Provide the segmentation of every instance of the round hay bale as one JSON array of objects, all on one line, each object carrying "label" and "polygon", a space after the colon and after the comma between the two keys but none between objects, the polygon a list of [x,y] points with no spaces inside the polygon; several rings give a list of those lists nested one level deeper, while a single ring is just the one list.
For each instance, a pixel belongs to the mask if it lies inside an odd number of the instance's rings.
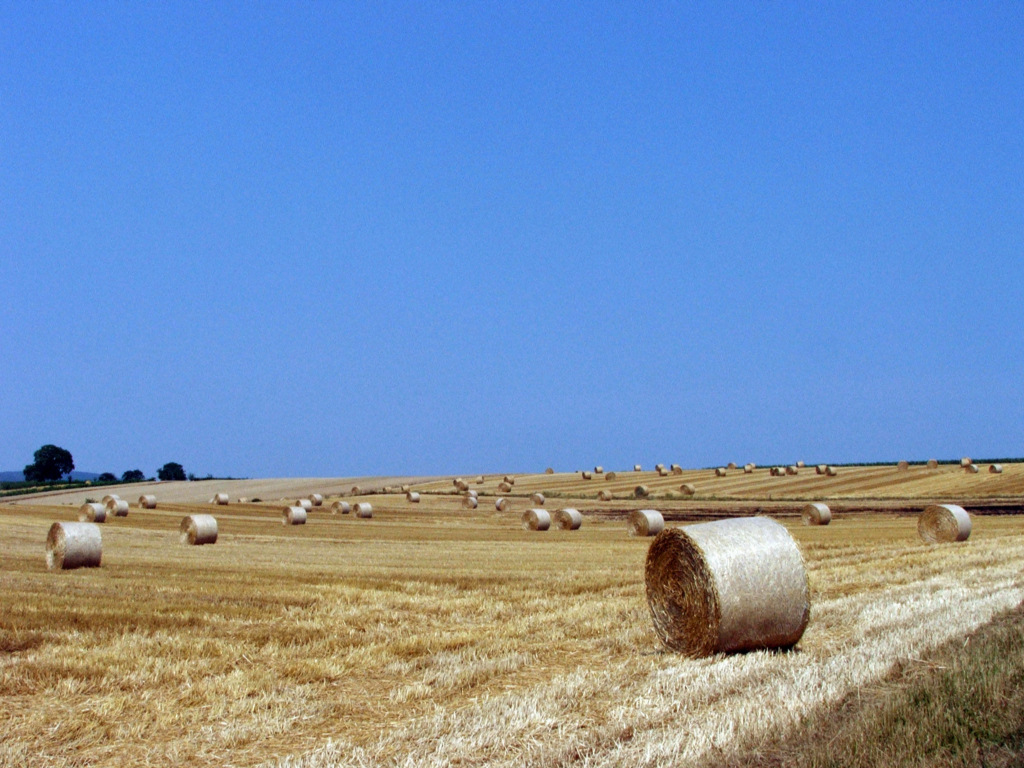
[{"label": "round hay bale", "polygon": [[978,466],[972,463],[963,467],[966,473],[971,474],[978,474],[979,470]]},{"label": "round hay bale", "polygon": [[581,474],[582,479],[587,480],[591,480],[593,476],[593,474],[589,471],[582,471]]},{"label": "round hay bale", "polygon": [[408,484],[403,484],[399,490],[403,493],[409,493],[412,487]]},{"label": "round hay bale", "polygon": [[503,497],[500,497],[495,500],[495,507],[496,511],[504,512],[509,510],[510,506],[509,500]]},{"label": "round hay bale", "polygon": [[522,517],[522,525],[525,530],[534,531],[544,531],[550,528],[551,521],[549,512],[544,509],[530,509],[525,511]]},{"label": "round hay bale", "polygon": [[79,508],[78,515],[79,522],[101,523],[105,522],[107,514],[107,508],[101,504],[93,502],[84,504]]},{"label": "round hay bale", "polygon": [[897,470],[901,471],[905,471],[909,470],[909,462],[905,460],[900,460],[897,465]]},{"label": "round hay bale", "polygon": [[820,465],[816,465],[815,470],[816,474],[821,475],[826,474],[827,470],[827,466],[819,464]]},{"label": "round hay bale", "polygon": [[1003,473],[1003,468],[1001,464],[991,464],[988,469],[989,473],[994,474],[999,474]]},{"label": "round hay bale", "polygon": [[674,465],[671,469],[671,474],[679,476],[683,474],[683,469],[678,465]]},{"label": "round hay bale", "polygon": [[799,475],[799,469],[794,465],[790,465],[785,468],[785,475]]},{"label": "round hay bale", "polygon": [[102,497],[101,502],[104,506],[108,505],[111,501],[116,499],[120,499],[120,496],[117,494],[107,494]]},{"label": "round hay bale", "polygon": [[547,467],[545,470],[545,474],[549,475],[554,474],[554,469],[551,467]]},{"label": "round hay bale", "polygon": [[743,472],[746,474],[752,474],[754,470],[754,469],[753,465],[749,464],[745,464],[743,468]]},{"label": "round hay bale", "polygon": [[681,471],[682,470],[681,465],[675,463],[673,463],[669,465],[670,472],[671,470],[674,474],[677,470]]},{"label": "round hay bale", "polygon": [[515,483],[515,477],[513,476],[505,476],[503,479],[504,482],[510,485],[514,485]]},{"label": "round hay bale", "polygon": [[727,476],[727,472],[724,467],[720,467],[715,469],[715,475],[719,477],[723,477]]},{"label": "round hay bale", "polygon": [[606,481],[613,481],[615,480],[617,476],[616,472],[612,471],[609,472],[605,474]]},{"label": "round hay bale", "polygon": [[734,470],[738,468],[736,463],[734,462],[729,462],[726,468],[730,470]]},{"label": "round hay bale", "polygon": [[613,494],[609,491],[603,488],[598,494],[599,500],[605,501],[609,501],[613,499]]},{"label": "round hay bale", "polygon": [[963,457],[960,462],[961,466],[963,467],[971,465],[973,463],[971,458],[969,457]]},{"label": "round hay bale", "polygon": [[810,605],[805,565],[795,541],[780,523],[765,517],[727,519],[665,530],[652,543],[646,558],[645,580],[648,603],[656,631],[667,647],[692,657],[704,657],[719,653],[794,646],[800,639],[809,621]]},{"label": "round hay bale", "polygon": [[478,499],[474,496],[466,495],[463,499],[463,506],[470,509],[476,509],[478,506]]},{"label": "round hay bale", "polygon": [[353,507],[353,511],[356,517],[366,519],[372,518],[373,514],[372,506],[370,503],[362,502],[354,505]]},{"label": "round hay bale", "polygon": [[412,503],[420,503],[420,494],[417,492],[410,491],[406,493],[407,502]]},{"label": "round hay bale", "polygon": [[304,525],[307,520],[307,512],[305,508],[301,506],[288,506],[283,509],[282,516],[282,525]]},{"label": "round hay bale", "polygon": [[348,502],[343,501],[339,501],[335,501],[332,505],[331,510],[333,514],[337,514],[340,512],[342,514],[350,514],[351,508]]},{"label": "round hay bale", "polygon": [[663,463],[659,463],[655,465],[655,469],[656,471],[660,471],[664,469],[664,465]]},{"label": "round hay bale", "polygon": [[483,475],[479,476],[475,479],[476,484],[482,484],[486,481]]},{"label": "round hay bale", "polygon": [[56,522],[50,527],[46,541],[46,561],[48,570],[67,570],[84,567],[99,567],[101,563],[102,549],[102,538],[99,526],[89,522]]},{"label": "round hay bale", "polygon": [[637,485],[634,490],[634,494],[635,498],[644,498],[648,497],[650,492],[648,486],[644,485]]},{"label": "round hay bale", "polygon": [[679,486],[679,490],[685,495],[692,496],[696,493],[696,489],[695,485],[689,483],[685,483]]},{"label": "round hay bale", "polygon": [[643,467],[639,464],[635,464],[633,468],[633,471],[637,472],[641,472]]},{"label": "round hay bale", "polygon": [[292,506],[300,507],[307,511],[307,512],[311,510],[313,506],[313,502],[308,499],[297,499]]},{"label": "round hay bale", "polygon": [[140,509],[156,509],[157,503],[155,495],[149,494],[144,494],[139,496],[138,505]]},{"label": "round hay bale", "polygon": [[545,498],[543,494],[539,492],[535,492],[537,493],[532,494],[531,499],[532,503],[542,506],[545,504]]},{"label": "round hay bale", "polygon": [[838,472],[836,468],[830,465],[826,467],[826,474],[829,476],[837,476]]},{"label": "round hay bale", "polygon": [[466,496],[467,495],[474,498],[478,498],[478,492],[474,489],[470,489],[466,492]]},{"label": "round hay bale", "polygon": [[228,494],[224,493],[217,493],[214,497],[214,503],[218,505],[229,505],[229,498]]},{"label": "round hay bale", "polygon": [[465,492],[469,490],[469,485],[465,481],[461,479],[457,479],[455,482],[455,486],[457,490],[461,492]]},{"label": "round hay bale", "polygon": [[918,519],[918,532],[921,539],[928,543],[958,542],[967,540],[970,535],[972,526],[970,516],[962,507],[952,504],[941,504],[927,507]]},{"label": "round hay bale", "polygon": [[126,517],[129,512],[129,504],[126,500],[118,498],[108,502],[105,508],[108,516],[113,516]]},{"label": "round hay bale", "polygon": [[350,490],[350,495],[361,495],[362,491],[361,487],[355,484]]},{"label": "round hay bale", "polygon": [[595,466],[594,471],[595,474],[603,474],[604,472],[603,466],[597,465],[599,466]]},{"label": "round hay bale", "polygon": [[498,491],[502,493],[510,493],[512,489],[511,484],[503,482],[498,485]]},{"label": "round hay bale", "polygon": [[928,469],[934,469],[938,468],[938,461],[933,458],[928,460],[927,465]]},{"label": "round hay bale", "polygon": [[663,467],[659,470],[658,471],[658,475],[662,477],[668,476],[669,475],[669,471]]},{"label": "round hay bale", "polygon": [[831,521],[831,513],[830,509],[826,504],[819,502],[812,502],[803,507],[801,514],[802,523],[805,525],[828,525]]},{"label": "round hay bale", "polygon": [[580,528],[582,524],[582,514],[576,509],[572,508],[558,509],[554,514],[553,521],[557,527],[563,530],[576,530]]},{"label": "round hay bale", "polygon": [[218,526],[216,518],[211,515],[200,514],[187,516],[181,521],[179,537],[182,544],[196,545],[215,544],[218,537]]},{"label": "round hay bale", "polygon": [[628,532],[630,536],[654,536],[661,532],[665,526],[664,519],[662,515],[659,511],[650,509],[644,509],[640,510],[632,510],[629,514],[627,522],[628,528]]},{"label": "round hay bale", "polygon": [[806,465],[804,461],[801,460],[796,462],[796,466],[799,468],[805,468]]},{"label": "round hay bale", "polygon": [[323,496],[318,493],[311,493],[308,498],[311,504],[316,507],[322,506],[323,502]]}]

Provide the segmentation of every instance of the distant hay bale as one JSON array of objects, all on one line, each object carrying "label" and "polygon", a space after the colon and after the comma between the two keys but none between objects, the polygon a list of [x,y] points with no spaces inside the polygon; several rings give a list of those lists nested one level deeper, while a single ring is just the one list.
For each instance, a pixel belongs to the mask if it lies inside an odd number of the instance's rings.
[{"label": "distant hay bale", "polygon": [[928,460],[927,465],[928,469],[934,469],[938,468],[939,464],[936,459],[933,458]]},{"label": "distant hay bale", "polygon": [[595,474],[603,474],[604,472],[603,466],[597,465],[599,466],[595,466],[594,471]]},{"label": "distant hay bale", "polygon": [[576,530],[580,528],[582,524],[582,514],[576,509],[572,508],[558,509],[554,514],[553,521],[557,527],[563,530]]},{"label": "distant hay bale", "polygon": [[156,496],[152,494],[144,494],[139,496],[138,505],[140,509],[155,509],[157,505]]},{"label": "distant hay bale", "polygon": [[980,472],[978,466],[972,463],[964,466],[963,468],[967,474],[976,474]]},{"label": "distant hay bale", "polygon": [[217,493],[214,497],[214,503],[218,505],[229,505],[229,498],[228,494],[224,493]]},{"label": "distant hay bale", "polygon": [[513,476],[505,476],[503,479],[504,482],[510,485],[514,485],[515,483],[515,477]]},{"label": "distant hay bale", "polygon": [[1000,474],[1003,472],[1003,468],[1001,464],[991,464],[988,469],[989,473],[994,474]]},{"label": "distant hay bale", "polygon": [[554,469],[551,467],[547,467],[545,470],[545,474],[554,474]]},{"label": "distant hay bale", "polygon": [[603,488],[598,494],[599,500],[605,501],[609,501],[613,499],[613,494],[609,491]]},{"label": "distant hay bale", "polygon": [[478,498],[478,492],[474,489],[471,489],[467,490],[466,495],[467,495],[474,498]]},{"label": "distant hay bale", "polygon": [[408,491],[406,494],[407,502],[412,503],[420,503],[420,495],[418,492]]},{"label": "distant hay bale", "polygon": [[673,463],[669,465],[670,472],[671,470],[674,474],[677,470],[681,471],[682,470],[681,465],[675,463]]},{"label": "distant hay bale", "polygon": [[361,495],[362,491],[361,487],[355,484],[350,490],[350,495]]},{"label": "distant hay bale", "polygon": [[790,465],[785,468],[785,474],[790,475],[799,475],[799,469],[794,465]]},{"label": "distant hay bale", "polygon": [[212,515],[200,514],[185,517],[180,524],[179,533],[180,542],[189,545],[203,545],[216,543],[218,536],[218,526],[216,518]]},{"label": "distant hay bale", "polygon": [[830,465],[826,467],[826,474],[829,476],[837,476],[838,472],[836,468]]},{"label": "distant hay bale", "polygon": [[593,479],[593,474],[589,471],[582,471],[581,474],[582,479],[589,480]]},{"label": "distant hay bale", "polygon": [[470,509],[476,509],[478,506],[478,498],[474,496],[466,495],[463,499],[463,506]]},{"label": "distant hay bale", "polygon": [[543,494],[539,492],[535,492],[537,493],[532,494],[531,499],[532,503],[542,506],[545,504],[545,498]]},{"label": "distant hay bale", "polygon": [[680,492],[688,496],[692,496],[696,493],[696,489],[695,484],[685,483],[679,486]]},{"label": "distant hay bale", "polygon": [[642,471],[642,466],[639,464],[635,464],[633,468],[633,471],[638,472]]},{"label": "distant hay bale", "polygon": [[525,530],[534,531],[545,531],[549,529],[551,522],[550,515],[546,509],[529,509],[522,515],[522,525]]},{"label": "distant hay bale", "polygon": [[350,514],[351,508],[348,502],[343,501],[335,501],[332,505],[331,510],[333,514]]},{"label": "distant hay bale", "polygon": [[905,471],[909,470],[909,462],[905,460],[900,460],[897,465],[897,469],[900,471]]},{"label": "distant hay bale", "polygon": [[726,468],[730,470],[734,470],[738,468],[736,463],[734,462],[729,462]]},{"label": "distant hay bale", "polygon": [[715,475],[719,477],[723,477],[727,476],[727,470],[723,467],[719,467],[715,469]]},{"label": "distant hay bale", "polygon": [[796,462],[796,466],[799,468],[805,468],[806,465],[804,461],[801,460]]},{"label": "distant hay bale", "polygon": [[673,465],[671,469],[671,473],[678,476],[683,474],[683,469],[678,465]]},{"label": "distant hay bale", "polygon": [[662,477],[668,476],[670,474],[668,470],[663,467],[659,470],[658,471],[658,475]]},{"label": "distant hay bale", "polygon": [[457,490],[461,492],[469,491],[469,486],[467,482],[460,478],[453,482]]},{"label": "distant hay bale", "polygon": [[362,502],[354,505],[353,507],[353,511],[356,517],[366,519],[372,518],[373,514],[372,506],[370,503]]},{"label": "distant hay bale", "polygon": [[769,467],[769,476],[778,476],[784,473],[780,472],[781,468],[777,467]]},{"label": "distant hay bale", "polygon": [[634,490],[634,496],[637,498],[644,498],[648,497],[650,492],[648,486],[644,485],[637,485]]},{"label": "distant hay bale", "polygon": [[617,476],[616,472],[612,471],[609,472],[605,474],[606,481],[613,481],[615,480]]},{"label": "distant hay bale", "polygon": [[663,463],[659,463],[655,465],[655,469],[656,471],[660,471],[664,469],[664,465]]},{"label": "distant hay bale", "polygon": [[300,498],[295,501],[292,506],[300,507],[308,512],[312,509],[313,505],[312,500]]},{"label": "distant hay bale", "polygon": [[46,541],[46,561],[48,570],[67,570],[85,567],[100,567],[102,552],[102,538],[99,526],[89,522],[55,522],[49,529]]},{"label": "distant hay bale", "polygon": [[656,631],[667,647],[693,658],[721,653],[793,646],[800,640],[809,620],[810,607],[806,569],[796,542],[780,523],[765,517],[727,519],[665,530],[651,544],[646,558],[645,579],[647,599]]},{"label": "distant hay bale", "polygon": [[830,509],[826,504],[819,502],[812,502],[803,507],[801,514],[802,523],[805,525],[828,525],[832,518]]},{"label": "distant hay bale", "polygon": [[479,476],[475,479],[476,484],[482,484],[486,481],[485,480],[484,476]]},{"label": "distant hay bale", "polygon": [[111,500],[120,499],[120,496],[117,494],[107,494],[102,497],[101,502],[105,507]]},{"label": "distant hay bale", "polygon": [[665,526],[664,519],[662,515],[659,511],[650,509],[643,509],[639,510],[632,510],[629,514],[627,522],[629,536],[639,536],[643,537],[654,536],[661,532]]},{"label": "distant hay bale", "polygon": [[512,490],[512,485],[506,482],[503,482],[498,485],[498,491],[502,493],[510,493]]},{"label": "distant hay bale", "polygon": [[307,512],[305,508],[301,506],[288,506],[283,509],[282,514],[282,525],[304,525],[307,520]]},{"label": "distant hay bale", "polygon": [[745,464],[743,468],[743,472],[746,474],[752,474],[754,470],[754,469],[753,465],[749,464]]},{"label": "distant hay bale", "polygon": [[822,464],[818,464],[820,465],[816,465],[815,470],[816,474],[821,475],[826,474],[827,470],[827,466]]},{"label": "distant hay bale", "polygon": [[126,500],[118,498],[119,499],[113,499],[107,503],[105,508],[108,516],[113,516],[124,517],[128,515],[129,511],[129,504]]},{"label": "distant hay bale", "polygon": [[105,522],[107,514],[107,508],[101,504],[93,502],[84,504],[79,508],[78,515],[79,522],[100,523]]},{"label": "distant hay bale", "polygon": [[510,504],[509,500],[503,497],[500,497],[495,500],[495,507],[496,511],[502,512],[506,511],[510,508]]},{"label": "distant hay bale", "polygon": [[311,493],[308,498],[311,504],[316,507],[322,506],[323,502],[323,496],[318,493]]},{"label": "distant hay bale", "polygon": [[408,484],[405,484],[401,485],[400,490],[402,493],[406,493],[410,492],[411,488],[412,487]]},{"label": "distant hay bale", "polygon": [[971,458],[969,457],[963,457],[960,462],[961,466],[963,467],[971,465],[973,463]]},{"label": "distant hay bale", "polygon": [[927,507],[918,519],[918,532],[921,539],[928,543],[940,543],[965,541],[970,535],[972,526],[970,516],[962,507],[954,504],[941,504]]}]

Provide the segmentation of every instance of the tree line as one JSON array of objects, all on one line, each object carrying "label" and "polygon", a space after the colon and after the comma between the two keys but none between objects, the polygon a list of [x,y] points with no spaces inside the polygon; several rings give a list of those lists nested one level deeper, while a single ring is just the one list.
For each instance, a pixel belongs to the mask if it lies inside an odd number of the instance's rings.
[{"label": "tree line", "polygon": [[[54,483],[71,474],[75,468],[72,454],[68,450],[48,443],[36,451],[33,456],[33,462],[25,466],[23,473],[26,482]],[[187,475],[182,465],[176,462],[168,462],[157,470],[157,476],[161,481],[195,479],[193,475]],[[147,479],[142,471],[138,468],[125,471],[121,476],[120,482],[124,483],[141,482]],[[100,482],[117,482],[118,478],[113,473],[104,472],[96,479]]]}]

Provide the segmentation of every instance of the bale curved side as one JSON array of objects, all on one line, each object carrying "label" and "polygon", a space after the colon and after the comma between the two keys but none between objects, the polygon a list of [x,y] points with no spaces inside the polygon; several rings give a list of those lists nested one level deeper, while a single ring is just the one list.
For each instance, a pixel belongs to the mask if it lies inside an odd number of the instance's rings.
[{"label": "bale curved side", "polygon": [[282,514],[282,525],[304,525],[307,520],[307,513],[305,508],[301,506],[288,506],[283,509]]},{"label": "bale curved side", "polygon": [[1003,468],[1001,464],[993,464],[989,466],[989,473],[994,474],[999,474],[1003,473]]},{"label": "bale curved side", "polygon": [[366,519],[372,518],[373,514],[372,506],[370,503],[362,502],[354,505],[353,510],[356,517]]},{"label": "bale curved side", "polygon": [[317,507],[322,506],[323,502],[323,496],[318,493],[311,493],[308,498],[312,505]]},{"label": "bale curved side", "polygon": [[99,526],[89,522],[57,522],[50,527],[46,541],[46,561],[48,570],[68,570],[83,567],[100,567],[102,555],[102,538]]},{"label": "bale curved side", "polygon": [[928,543],[944,543],[965,541],[970,536],[972,525],[970,515],[961,507],[954,504],[942,504],[928,506],[918,518],[918,532],[921,539]]},{"label": "bale curved side", "polygon": [[214,503],[218,505],[229,505],[229,498],[228,494],[224,493],[217,493],[214,497]]},{"label": "bale curved side", "polygon": [[421,496],[418,492],[409,491],[406,495],[407,501],[410,503],[420,503]]}]

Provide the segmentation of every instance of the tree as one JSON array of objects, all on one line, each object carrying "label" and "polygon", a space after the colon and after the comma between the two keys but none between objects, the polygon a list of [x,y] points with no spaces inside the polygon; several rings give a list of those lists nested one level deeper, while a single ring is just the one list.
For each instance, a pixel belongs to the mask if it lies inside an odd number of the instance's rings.
[{"label": "tree", "polygon": [[186,474],[181,464],[173,462],[168,462],[157,471],[158,478],[163,481],[174,480],[186,481]]},{"label": "tree", "polygon": [[112,473],[108,472],[103,472],[105,473],[100,474],[96,481],[101,482],[116,482],[117,480],[116,476]]},{"label": "tree", "polygon": [[71,453],[67,450],[51,444],[43,446],[34,453],[34,463],[27,465],[23,471],[26,481],[45,482],[51,482],[61,479],[65,474],[69,474],[75,469]]},{"label": "tree", "polygon": [[124,472],[121,478],[121,483],[127,483],[140,482],[145,480],[144,473],[138,469],[132,469]]}]

